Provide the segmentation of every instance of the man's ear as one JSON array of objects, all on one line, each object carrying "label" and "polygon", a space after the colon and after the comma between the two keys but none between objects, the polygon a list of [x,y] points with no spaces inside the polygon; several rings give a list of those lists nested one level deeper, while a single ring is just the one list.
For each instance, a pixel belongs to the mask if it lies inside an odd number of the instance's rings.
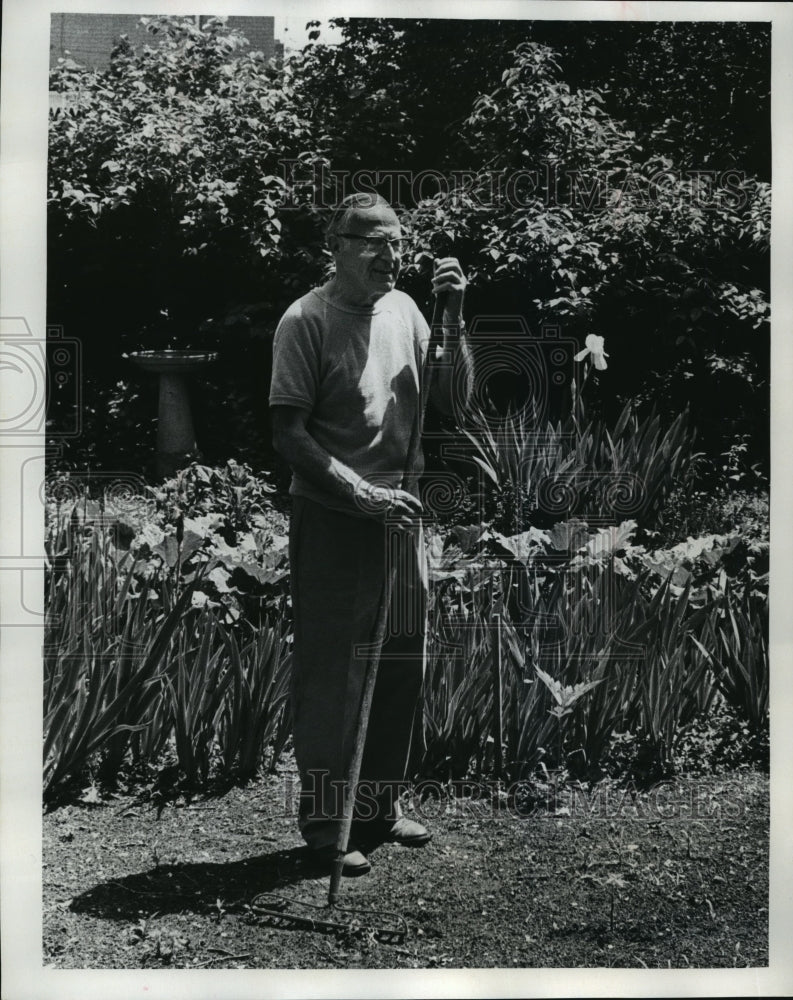
[{"label": "man's ear", "polygon": [[337,253],[341,250],[341,245],[339,236],[335,234],[331,234],[327,236],[327,246],[331,253],[335,255]]}]

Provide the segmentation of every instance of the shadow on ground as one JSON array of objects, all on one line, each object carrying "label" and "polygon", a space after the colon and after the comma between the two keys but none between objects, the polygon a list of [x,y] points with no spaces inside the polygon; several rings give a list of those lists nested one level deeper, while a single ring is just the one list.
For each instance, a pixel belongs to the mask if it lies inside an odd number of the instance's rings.
[{"label": "shadow on ground", "polygon": [[197,863],[165,865],[99,884],[75,897],[70,904],[71,911],[114,920],[137,920],[142,912],[172,913],[217,911],[217,905],[246,902],[261,893],[277,890],[328,874],[327,869],[318,866],[305,847],[296,847],[225,864]]}]

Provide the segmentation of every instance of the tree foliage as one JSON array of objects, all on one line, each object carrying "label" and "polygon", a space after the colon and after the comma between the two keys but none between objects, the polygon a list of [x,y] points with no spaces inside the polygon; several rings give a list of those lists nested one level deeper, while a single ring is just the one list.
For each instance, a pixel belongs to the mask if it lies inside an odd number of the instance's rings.
[{"label": "tree foliage", "polygon": [[[188,18],[146,18],[157,43],[136,52],[122,39],[106,71],[90,72],[66,60],[53,72],[51,86],[70,97],[66,107],[53,113],[50,130],[48,304],[50,320],[81,336],[84,362],[83,457],[101,465],[122,461],[139,467],[153,451],[154,384],[121,356],[136,349],[195,346],[221,348],[221,357],[203,391],[206,408],[197,408],[199,437],[211,452],[228,448],[231,426],[241,455],[261,454],[266,435],[267,345],[256,336],[271,328],[287,304],[323,273],[313,192],[297,185],[288,190],[279,161],[290,157],[322,160],[329,142],[326,132],[316,128],[307,98],[255,53],[242,52],[243,38],[214,17],[198,27]],[[49,410],[56,426],[59,400],[56,392]],[[108,410],[113,417],[114,436],[105,435]],[[281,211],[288,197],[292,210]]]},{"label": "tree foliage", "polygon": [[[79,95],[69,108],[54,115],[50,133],[50,239],[55,243],[83,238],[80,254],[100,260],[104,270],[117,250],[125,267],[133,253],[139,257],[135,280],[146,308],[169,311],[171,321],[192,320],[202,304],[201,287],[195,280],[196,269],[219,268],[226,282],[241,270],[248,285],[264,267],[278,270],[280,281],[297,288],[299,264],[307,259],[300,232],[297,241],[284,228],[285,183],[279,161],[309,153],[320,158],[329,146],[328,136],[314,127],[311,108],[287,79],[281,78],[255,53],[239,53],[244,40],[214,17],[199,28],[188,19],[158,18],[145,19],[153,35],[162,37],[159,45],[134,53],[126,40],[115,50],[108,71],[89,73],[67,60],[53,73],[53,88]],[[313,201],[305,199],[301,207],[310,215]],[[185,271],[183,258],[200,258]]]},{"label": "tree foliage", "polygon": [[[131,384],[118,359],[123,350],[175,343],[221,347],[221,362],[206,404],[223,408],[240,432],[243,459],[265,455],[267,346],[250,335],[270,333],[285,306],[327,272],[321,234],[322,212],[358,183],[393,196],[395,175],[427,175],[429,183],[403,187],[410,242],[403,285],[423,305],[429,296],[427,274],[433,254],[454,252],[470,276],[469,314],[522,315],[533,330],[550,321],[582,344],[590,332],[606,337],[610,369],[588,388],[605,414],[617,412],[627,397],[650,400],[671,416],[689,404],[712,456],[740,441],[753,442],[746,460],[764,458],[767,434],[769,184],[768,180],[769,32],[764,25],[338,18],[342,44],[325,45],[317,22],[312,42],[279,68],[244,50],[242,39],[216,18],[197,26],[188,18],[148,18],[159,43],[135,52],[122,42],[105,72],[88,72],[67,61],[54,72],[52,86],[72,96],[51,120],[49,318],[81,332],[96,401],[124,375],[118,412]],[[228,457],[228,423],[201,429],[213,458]]]},{"label": "tree foliage", "polygon": [[[418,206],[411,214],[417,245],[425,245],[441,229],[489,304],[527,317],[531,326],[558,322],[582,343],[589,332],[606,336],[616,390],[608,402],[612,416],[626,396],[666,396],[664,409],[678,412],[691,399],[698,425],[708,433],[710,449],[720,447],[725,435],[742,430],[762,438],[766,417],[770,185],[734,172],[715,176],[681,170],[669,156],[645,154],[634,131],[604,111],[605,97],[596,89],[572,89],[564,80],[554,51],[536,43],[522,43],[497,89],[479,97],[459,133],[473,163],[483,164],[466,185]],[[726,396],[740,404],[725,408]]]}]

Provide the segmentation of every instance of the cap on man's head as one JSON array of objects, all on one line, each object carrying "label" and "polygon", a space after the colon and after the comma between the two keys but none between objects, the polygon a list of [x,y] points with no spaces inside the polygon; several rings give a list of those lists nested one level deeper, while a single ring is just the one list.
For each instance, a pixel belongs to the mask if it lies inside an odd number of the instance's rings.
[{"label": "cap on man's head", "polygon": [[349,216],[355,211],[370,210],[377,208],[386,210],[392,215],[397,216],[388,201],[380,195],[373,192],[355,192],[345,197],[332,211],[326,227],[326,238],[344,231],[348,223]]}]

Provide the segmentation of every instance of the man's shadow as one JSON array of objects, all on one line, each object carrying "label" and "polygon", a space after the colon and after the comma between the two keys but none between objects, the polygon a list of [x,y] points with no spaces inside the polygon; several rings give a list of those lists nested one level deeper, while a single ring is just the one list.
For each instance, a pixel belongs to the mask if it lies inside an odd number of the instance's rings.
[{"label": "man's shadow", "polygon": [[73,898],[70,908],[73,912],[88,914],[106,919],[128,921],[155,912],[160,914],[186,912],[204,913],[248,902],[261,893],[276,891],[309,879],[317,879],[329,874],[329,870],[312,859],[307,849],[302,846],[223,864],[205,862],[163,865],[98,884]]}]

